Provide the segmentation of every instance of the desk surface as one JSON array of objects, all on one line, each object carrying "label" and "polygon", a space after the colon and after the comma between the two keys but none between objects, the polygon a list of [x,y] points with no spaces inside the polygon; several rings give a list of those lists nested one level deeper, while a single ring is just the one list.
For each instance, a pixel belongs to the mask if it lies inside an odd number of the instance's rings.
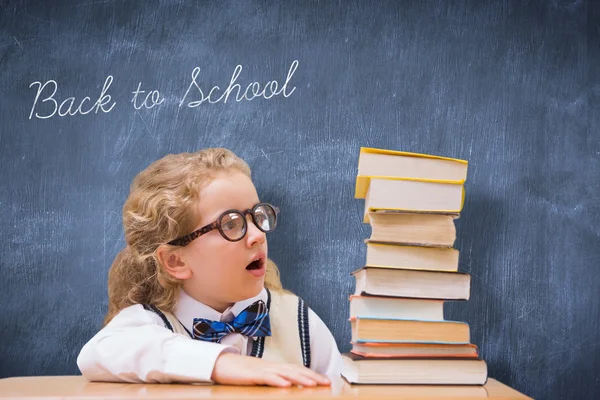
[{"label": "desk surface", "polygon": [[170,384],[141,384],[89,382],[81,376],[47,376],[45,377],[19,377],[0,379],[0,399],[171,399],[217,399],[221,400],[258,399],[274,400],[279,399],[303,399],[352,398],[367,399],[374,398],[415,399],[441,399],[445,400],[486,399],[531,399],[491,378],[485,386],[401,386],[351,385],[341,379],[334,382],[331,387],[301,388],[277,388],[253,386],[190,385]]}]

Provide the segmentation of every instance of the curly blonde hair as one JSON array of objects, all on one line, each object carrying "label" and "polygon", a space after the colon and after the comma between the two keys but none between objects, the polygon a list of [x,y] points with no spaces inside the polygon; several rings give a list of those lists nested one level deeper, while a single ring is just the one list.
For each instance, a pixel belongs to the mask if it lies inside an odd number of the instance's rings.
[{"label": "curly blonde hair", "polygon": [[[164,311],[173,312],[182,282],[165,271],[155,253],[159,246],[192,231],[197,220],[193,207],[200,199],[200,191],[212,181],[217,173],[236,171],[251,177],[251,171],[247,163],[228,149],[220,148],[211,148],[192,153],[170,154],[154,162],[136,176],[131,184],[129,196],[125,202],[122,212],[126,246],[115,258],[108,274],[108,294],[109,298],[108,311],[104,319],[105,325],[121,310],[133,304],[151,304]],[[268,259],[266,268],[265,287],[278,291],[283,291],[278,268],[272,260]]]}]

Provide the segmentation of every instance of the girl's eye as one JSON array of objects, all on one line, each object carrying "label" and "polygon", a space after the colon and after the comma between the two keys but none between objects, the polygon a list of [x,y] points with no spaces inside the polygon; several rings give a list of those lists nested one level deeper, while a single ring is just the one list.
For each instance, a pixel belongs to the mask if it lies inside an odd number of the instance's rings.
[{"label": "girl's eye", "polygon": [[240,226],[241,220],[239,216],[231,216],[230,218],[225,220],[221,222],[221,228],[224,230],[234,230],[236,229]]},{"label": "girl's eye", "polygon": [[222,228],[227,230],[231,230],[235,228],[236,226],[236,225],[232,220],[228,221],[223,224],[222,223]]},{"label": "girl's eye", "polygon": [[269,218],[266,214],[262,213],[258,213],[255,215],[257,224],[264,230],[269,230],[270,228],[270,222]]}]

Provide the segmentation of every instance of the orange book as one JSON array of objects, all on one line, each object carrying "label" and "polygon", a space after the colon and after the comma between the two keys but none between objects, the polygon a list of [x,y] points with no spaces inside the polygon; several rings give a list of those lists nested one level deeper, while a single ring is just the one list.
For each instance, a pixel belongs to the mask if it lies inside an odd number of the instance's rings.
[{"label": "orange book", "polygon": [[449,321],[434,321],[368,318],[351,318],[351,324],[352,342],[396,342],[466,344],[470,342],[470,336],[469,325],[463,322]]}]

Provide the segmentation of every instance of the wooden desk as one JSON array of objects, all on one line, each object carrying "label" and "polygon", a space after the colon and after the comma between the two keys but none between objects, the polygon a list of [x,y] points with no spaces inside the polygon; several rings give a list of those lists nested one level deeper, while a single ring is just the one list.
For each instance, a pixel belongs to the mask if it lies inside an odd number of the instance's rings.
[{"label": "wooden desk", "polygon": [[46,377],[19,377],[0,379],[0,399],[151,399],[215,399],[224,400],[265,399],[269,400],[286,399],[311,399],[349,398],[370,399],[391,398],[399,400],[424,399],[462,400],[471,399],[531,399],[491,378],[485,386],[396,386],[350,385],[341,379],[335,381],[331,387],[301,388],[280,389],[282,388],[208,385],[151,384],[101,383],[89,382],[81,376],[48,376]]}]

